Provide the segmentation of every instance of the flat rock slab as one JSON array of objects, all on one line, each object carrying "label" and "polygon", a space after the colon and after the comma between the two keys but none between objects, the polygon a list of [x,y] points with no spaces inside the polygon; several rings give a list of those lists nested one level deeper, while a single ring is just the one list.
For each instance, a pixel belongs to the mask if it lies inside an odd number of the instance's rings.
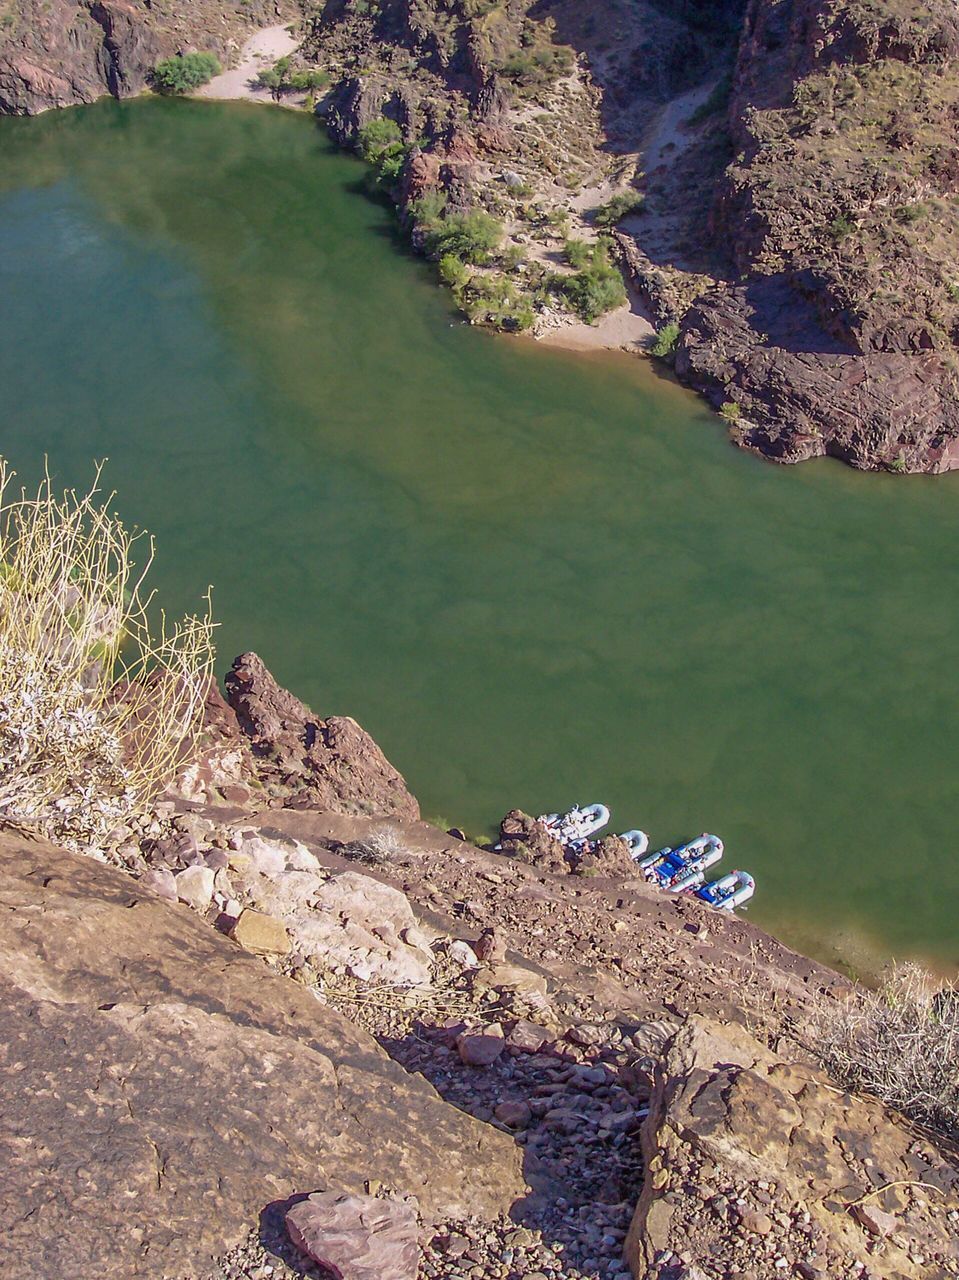
[{"label": "flat rock slab", "polygon": [[195,1274],[247,1235],[267,1205],[316,1188],[356,1194],[373,1178],[399,1197],[414,1196],[426,1217],[504,1212],[524,1191],[517,1150],[508,1138],[442,1102],[429,1085],[389,1060],[370,1036],[199,920],[187,907],[168,903],[111,868],[45,846],[4,837],[0,839],[0,1161],[0,1245],[5,1280],[113,1280]]},{"label": "flat rock slab", "polygon": [[344,1195],[327,1192],[314,1194],[293,1206],[286,1215],[287,1228],[294,1244],[311,1258],[328,1269],[337,1280],[416,1280],[420,1258],[417,1220],[413,1209],[405,1203],[366,1196]]}]

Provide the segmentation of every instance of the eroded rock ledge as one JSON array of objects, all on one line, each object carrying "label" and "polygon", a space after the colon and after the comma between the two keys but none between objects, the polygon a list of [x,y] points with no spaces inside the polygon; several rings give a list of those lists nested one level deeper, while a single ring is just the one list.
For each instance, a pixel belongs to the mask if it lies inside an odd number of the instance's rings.
[{"label": "eroded rock ledge", "polygon": [[[212,695],[202,757],[184,769],[180,788],[141,828],[120,832],[106,856],[136,875],[9,836],[0,836],[0,1044],[0,1128],[9,1157],[0,1171],[6,1270],[13,1278],[129,1276],[205,1280],[293,1280],[305,1264],[283,1225],[284,1208],[317,1191],[312,1226],[374,1196],[369,1220],[402,1220],[402,1280],[419,1277],[575,1280],[945,1280],[959,1276],[959,1164],[953,1151],[874,1102],[843,1093],[815,1065],[806,1031],[850,984],[739,920],[647,887],[613,840],[587,876],[530,816],[515,811],[503,821],[504,850],[484,849],[419,821],[402,779],[355,723],[331,752],[325,731],[331,723],[279,688],[256,655],[243,655],[231,669],[230,704]],[[365,1259],[378,1257],[373,1241],[358,1241]]]}]

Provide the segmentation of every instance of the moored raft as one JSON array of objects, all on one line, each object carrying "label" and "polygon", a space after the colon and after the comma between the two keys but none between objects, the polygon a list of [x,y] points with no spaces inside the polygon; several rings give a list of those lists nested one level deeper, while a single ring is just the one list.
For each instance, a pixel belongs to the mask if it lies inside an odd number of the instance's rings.
[{"label": "moored raft", "polygon": [[610,819],[610,810],[602,804],[592,804],[585,806],[575,805],[565,813],[552,813],[540,816],[538,820],[559,840],[565,845],[570,845],[580,843],[588,839],[607,825]]},{"label": "moored raft", "polygon": [[751,899],[755,891],[755,880],[747,871],[735,870],[722,878],[704,885],[696,890],[695,896],[720,909],[731,911],[744,904]]}]

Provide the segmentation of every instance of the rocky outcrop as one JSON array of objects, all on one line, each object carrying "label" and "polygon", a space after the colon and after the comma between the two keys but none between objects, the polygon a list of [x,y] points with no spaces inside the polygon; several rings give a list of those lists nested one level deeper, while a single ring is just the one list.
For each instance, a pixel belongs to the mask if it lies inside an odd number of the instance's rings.
[{"label": "rocky outcrop", "polygon": [[959,1273],[959,1171],[924,1133],[913,1132],[875,1102],[845,1094],[805,1062],[776,1055],[741,1028],[694,1016],[676,1033],[656,1069],[650,1113],[641,1130],[646,1178],[626,1246],[636,1280],[714,1280],[746,1274],[758,1280],[797,1274],[807,1280],[825,1280],[856,1273],[882,1280],[944,1280]]},{"label": "rocky outcrop", "polygon": [[227,698],[241,729],[251,743],[261,782],[280,786],[288,794],[288,803],[336,813],[363,815],[390,815],[413,821],[419,818],[419,807],[399,774],[372,739],[352,718],[334,716],[322,720],[295,696],[280,687],[257,655],[249,652],[236,658],[226,679]]},{"label": "rocky outcrop", "polygon": [[779,462],[796,462],[828,453],[861,469],[938,473],[959,465],[959,386],[954,368],[937,352],[916,353],[888,352],[857,353],[824,330],[807,295],[785,281],[765,280],[715,293],[697,302],[686,315],[676,357],[676,372],[728,415],[734,441]]},{"label": "rocky outcrop", "polygon": [[107,93],[124,98],[142,92],[155,62],[180,50],[198,47],[215,53],[226,63],[252,29],[288,11],[271,0],[245,0],[243,7],[231,9],[207,0],[177,0],[161,8],[146,0],[15,0],[5,9],[0,30],[0,114],[31,115],[52,108],[90,102]]},{"label": "rocky outcrop", "polygon": [[718,185],[714,232],[730,249],[733,288],[707,296],[686,315],[677,371],[737,414],[736,441],[783,462],[829,453],[862,468],[938,472],[959,464],[959,393],[955,357],[959,320],[959,293],[943,265],[953,257],[959,232],[954,199],[958,186],[956,112],[959,101],[959,30],[954,5],[928,0],[904,10],[889,0],[867,5],[854,0],[751,0],[746,12],[726,119],[735,156]]},{"label": "rocky outcrop", "polygon": [[44,1275],[69,1280],[197,1275],[210,1258],[247,1236],[268,1204],[315,1190],[360,1194],[374,1181],[382,1194],[415,1197],[423,1216],[476,1211],[496,1216],[524,1191],[517,1155],[509,1139],[443,1103],[427,1084],[390,1061],[367,1034],[318,1001],[306,988],[277,975],[190,913],[136,887],[125,875],[87,859],[4,837],[0,849],[0,1138],[5,1154],[0,1173],[4,1267],[11,1280]]}]

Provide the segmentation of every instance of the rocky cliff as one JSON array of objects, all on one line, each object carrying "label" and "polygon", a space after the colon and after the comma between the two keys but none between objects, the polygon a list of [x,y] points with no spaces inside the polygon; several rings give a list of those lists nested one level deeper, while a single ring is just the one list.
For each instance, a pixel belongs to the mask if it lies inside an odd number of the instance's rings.
[{"label": "rocky cliff", "polygon": [[245,0],[242,4],[222,6],[205,0],[179,0],[159,6],[150,0],[5,0],[0,5],[0,114],[30,115],[52,108],[90,102],[108,93],[118,97],[131,97],[146,88],[148,74],[160,58],[196,47],[216,53],[227,63],[242,41],[257,25],[286,16],[288,9],[272,0]]},{"label": "rocky cliff", "polygon": [[615,837],[590,858],[570,857],[538,822],[516,811],[504,820],[499,851],[423,824],[401,778],[355,722],[314,715],[248,653],[233,664],[226,701],[211,693],[202,750],[152,816],[114,834],[105,865],[7,835],[0,840],[0,955],[3,971],[0,1131],[9,1156],[0,1174],[5,1272],[12,1277],[140,1276],[182,1280],[279,1280],[335,1274],[357,1280],[717,1280],[798,1276],[806,1280],[945,1280],[959,1275],[959,1160],[946,1142],[828,1080],[809,1051],[809,1015],[846,998],[850,984],[740,920],[648,887]]},{"label": "rocky cliff", "polygon": [[951,468],[959,459],[959,413],[955,357],[959,294],[952,276],[959,225],[956,220],[959,22],[953,5],[935,0],[915,6],[808,0],[775,5],[753,0],[746,11],[727,118],[734,157],[720,183],[715,226],[733,251],[727,286],[702,298],[685,319],[677,369],[714,398],[736,407],[738,439],[773,456],[792,461],[828,451],[862,467],[933,471]]},{"label": "rocky cliff", "polygon": [[905,9],[893,0],[763,0],[717,5],[551,0],[359,5],[330,0],[310,20],[305,50],[330,68],[337,82],[328,113],[334,135],[348,143],[380,113],[395,118],[411,146],[395,196],[411,215],[414,239],[424,240],[417,200],[438,192],[451,212],[480,207],[502,220],[508,237],[499,265],[504,283],[498,289],[479,276],[467,313],[507,327],[519,320],[515,291],[532,300],[535,331],[562,322],[563,247],[568,238],[596,239],[594,217],[612,194],[639,193],[645,202],[619,226],[616,242],[624,268],[659,324],[678,323],[677,372],[722,408],[736,442],[784,462],[830,452],[859,467],[907,471],[942,471],[959,463],[959,425],[955,357],[959,286],[951,276],[955,250],[957,24],[953,5],[933,0]]}]

